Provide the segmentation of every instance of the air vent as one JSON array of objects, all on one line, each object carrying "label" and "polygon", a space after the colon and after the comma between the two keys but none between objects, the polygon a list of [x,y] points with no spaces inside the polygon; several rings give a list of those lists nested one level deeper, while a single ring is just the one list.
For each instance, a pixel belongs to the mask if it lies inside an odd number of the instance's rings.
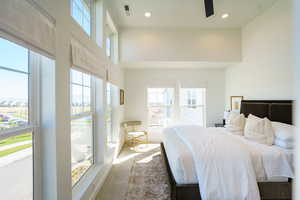
[{"label": "air vent", "polygon": [[130,9],[129,5],[125,5],[124,7],[126,16],[130,16]]}]

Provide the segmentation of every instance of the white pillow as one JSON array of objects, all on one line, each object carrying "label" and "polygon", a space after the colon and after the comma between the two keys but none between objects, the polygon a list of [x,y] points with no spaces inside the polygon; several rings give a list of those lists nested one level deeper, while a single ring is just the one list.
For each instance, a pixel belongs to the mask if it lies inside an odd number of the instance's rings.
[{"label": "white pillow", "polygon": [[275,139],[274,144],[277,146],[287,149],[293,149],[294,146],[293,141],[286,141],[278,139]]},{"label": "white pillow", "polygon": [[287,141],[292,142],[294,137],[295,128],[296,127],[291,125],[278,122],[272,122],[272,126],[274,131],[275,137],[277,139],[279,139],[283,141]]},{"label": "white pillow", "polygon": [[231,120],[241,115],[239,114],[241,113],[231,111],[231,113],[230,111],[228,117],[226,121],[226,125],[230,123]]},{"label": "white pillow", "polygon": [[244,132],[247,139],[255,141],[255,142],[271,146],[274,142],[274,133],[271,122],[270,120],[266,118],[262,119],[250,114],[247,119]]},{"label": "white pillow", "polygon": [[245,119],[245,118],[244,114],[242,114],[231,112],[231,113],[228,120],[228,124],[225,126],[227,131],[228,131],[235,135],[244,135]]}]

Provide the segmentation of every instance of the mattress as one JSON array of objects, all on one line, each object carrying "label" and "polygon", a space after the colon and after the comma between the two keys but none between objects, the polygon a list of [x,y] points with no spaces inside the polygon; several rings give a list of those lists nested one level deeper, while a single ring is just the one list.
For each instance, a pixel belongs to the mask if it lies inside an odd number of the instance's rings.
[{"label": "mattress", "polygon": [[[177,135],[174,130],[170,129],[165,129],[163,133],[163,141],[170,167],[174,177],[177,184],[198,184],[197,176],[195,167],[193,157],[191,153],[183,141]],[[255,153],[261,153],[268,161],[270,166],[278,166],[278,156],[285,156],[289,159],[289,164],[292,165],[293,153],[291,150],[287,150],[276,146],[271,146],[261,145],[247,140],[240,136],[233,136],[238,138],[242,141],[246,143],[251,147],[258,149],[260,151],[255,151]],[[266,174],[265,176],[257,178],[257,182],[288,182],[288,177],[279,176],[275,176],[269,177]],[[224,130],[225,135],[225,128],[215,128]],[[275,154],[277,157],[273,158]],[[272,152],[276,152],[276,154]]]}]

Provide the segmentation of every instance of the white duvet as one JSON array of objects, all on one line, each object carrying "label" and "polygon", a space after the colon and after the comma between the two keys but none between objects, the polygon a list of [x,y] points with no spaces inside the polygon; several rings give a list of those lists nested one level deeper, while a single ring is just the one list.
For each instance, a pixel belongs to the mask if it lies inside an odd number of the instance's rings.
[{"label": "white duvet", "polygon": [[[249,140],[242,136],[233,135],[224,128],[210,128],[217,132],[215,133],[228,134],[240,140],[251,154],[252,165],[254,166],[256,172],[256,176],[257,182],[287,182],[289,178],[294,178],[293,167],[293,149],[285,149],[275,145],[269,146],[257,143],[253,141]],[[174,127],[170,127],[165,129],[163,133],[163,141],[168,158],[171,169],[175,179],[178,184],[197,184],[198,182],[197,176],[194,164],[194,160],[192,155],[189,149],[186,145],[182,140],[176,133]],[[194,126],[194,128],[199,128],[201,129],[196,133],[200,134],[202,129],[200,126]]]},{"label": "white duvet", "polygon": [[259,191],[256,180],[256,171],[263,171],[259,168],[263,167],[262,162],[254,167],[251,159],[251,153],[239,139],[226,134],[220,134],[220,129],[208,128],[202,128],[190,126],[185,126],[183,127],[175,127],[173,128],[177,134],[188,147],[193,156],[202,199],[207,200],[255,200],[260,199]]}]

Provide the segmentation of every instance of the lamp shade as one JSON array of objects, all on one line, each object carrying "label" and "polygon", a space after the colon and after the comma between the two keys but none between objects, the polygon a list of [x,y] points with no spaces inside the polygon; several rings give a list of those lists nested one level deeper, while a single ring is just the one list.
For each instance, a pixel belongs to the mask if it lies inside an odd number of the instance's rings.
[{"label": "lamp shade", "polygon": [[223,118],[226,120],[229,118],[230,112],[229,111],[225,111],[224,114]]}]

